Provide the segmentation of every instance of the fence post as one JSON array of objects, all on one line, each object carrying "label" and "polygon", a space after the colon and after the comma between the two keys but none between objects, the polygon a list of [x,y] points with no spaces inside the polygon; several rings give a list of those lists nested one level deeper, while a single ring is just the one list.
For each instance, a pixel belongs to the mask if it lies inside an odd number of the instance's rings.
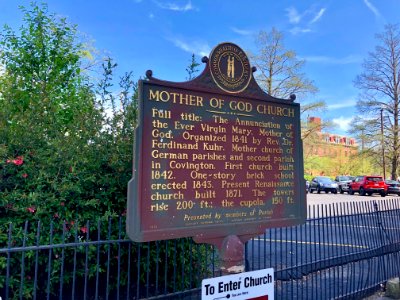
[{"label": "fence post", "polygon": [[[380,239],[379,238],[380,244],[379,246],[382,247],[384,246],[384,238],[383,233],[385,230],[382,224],[379,207],[376,201],[374,199],[374,207],[376,215],[377,225],[378,230]],[[380,261],[381,259],[381,263],[383,270],[383,278],[387,277],[386,276],[386,268],[384,258],[385,257],[379,256]]]},{"label": "fence post", "polygon": [[244,245],[238,236],[234,235],[229,235],[223,239],[221,246],[219,250],[221,257],[221,270],[224,275],[235,273],[240,273],[245,270],[244,257]]}]

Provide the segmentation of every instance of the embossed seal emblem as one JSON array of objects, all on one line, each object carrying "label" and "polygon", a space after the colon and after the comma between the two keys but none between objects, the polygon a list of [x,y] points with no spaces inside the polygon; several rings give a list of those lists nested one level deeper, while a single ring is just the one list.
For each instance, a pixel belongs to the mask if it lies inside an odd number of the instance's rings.
[{"label": "embossed seal emblem", "polygon": [[251,67],[246,53],[238,46],[232,43],[222,43],[215,47],[211,53],[209,63],[211,74],[217,86],[226,92],[231,93],[238,93],[247,88],[251,78]]}]

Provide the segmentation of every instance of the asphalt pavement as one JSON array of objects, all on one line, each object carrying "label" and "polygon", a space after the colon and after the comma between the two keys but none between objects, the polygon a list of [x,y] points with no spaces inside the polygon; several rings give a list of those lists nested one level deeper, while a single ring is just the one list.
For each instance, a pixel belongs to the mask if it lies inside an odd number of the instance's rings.
[{"label": "asphalt pavement", "polygon": [[307,204],[310,205],[322,204],[345,203],[352,202],[367,201],[380,200],[385,199],[400,198],[400,197],[395,194],[390,194],[382,198],[379,194],[374,194],[370,196],[361,196],[356,193],[354,195],[350,195],[346,193],[342,194],[335,194],[322,192],[319,194],[315,192],[313,193],[307,193]]},{"label": "asphalt pavement", "polygon": [[[358,194],[350,195],[346,193],[342,194],[339,193],[337,194],[321,192],[320,194],[316,193],[309,193],[306,195],[307,199],[308,211],[307,218],[322,217],[326,217],[330,215],[341,215],[344,210],[347,214],[367,212],[371,209],[371,206],[366,204],[374,201],[378,204],[378,208],[382,208],[381,207],[382,200],[395,199],[399,199],[400,197],[394,194],[392,194],[382,197],[378,194],[374,194],[370,196],[361,196]],[[357,203],[365,203],[362,205],[352,205]],[[328,205],[332,206],[329,208],[323,207]]]},{"label": "asphalt pavement", "polygon": [[[382,202],[382,200],[399,199],[398,195],[389,195],[385,197],[378,195],[364,196],[356,195],[323,193],[307,194],[308,214],[308,222],[294,231],[283,228],[271,229],[267,230],[266,234],[255,239],[248,244],[248,249],[251,258],[248,262],[252,270],[266,266],[278,266],[282,268],[290,266],[295,262],[299,265],[305,265],[313,261],[322,261],[328,257],[342,257],[353,253],[359,250],[373,248],[378,240],[382,238],[382,230],[376,223],[374,214],[368,215],[361,219],[356,215],[362,212],[375,212],[375,206],[370,205],[374,200],[380,210],[384,210],[389,201]],[[319,273],[321,286],[314,286],[314,288],[326,291],[330,295],[329,289],[335,289],[340,287],[344,281],[353,280],[354,276],[363,280],[368,285],[364,269],[365,265],[361,263],[353,268],[340,267],[340,278],[335,270],[329,270]],[[388,299],[382,290],[365,299],[371,300],[380,299]],[[390,223],[385,232],[391,236],[393,230],[399,230]],[[297,298],[304,298],[303,292],[299,292],[296,286],[291,288],[294,294],[299,293]],[[379,271],[379,264],[366,266]],[[392,219],[381,219],[383,225]],[[329,216],[333,218],[322,218]],[[363,205],[353,205],[357,203]],[[371,276],[371,280],[376,279]]]}]

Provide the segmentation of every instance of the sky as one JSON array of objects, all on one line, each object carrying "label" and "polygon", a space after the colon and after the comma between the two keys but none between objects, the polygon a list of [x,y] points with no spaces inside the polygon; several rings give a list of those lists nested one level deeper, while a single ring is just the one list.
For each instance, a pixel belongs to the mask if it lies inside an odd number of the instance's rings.
[{"label": "sky", "polygon": [[[400,24],[400,0],[327,0],[323,1],[265,0],[238,1],[234,0],[96,0],[48,0],[49,11],[66,18],[69,22],[78,26],[79,32],[92,42],[94,47],[104,54],[111,56],[118,65],[118,69],[121,73],[132,71],[135,79],[144,78],[146,70],[151,69],[154,77],[164,80],[181,82],[186,80],[188,76],[186,69],[190,63],[192,54],[196,55],[196,60],[200,63],[202,56],[208,56],[214,47],[223,42],[233,42],[246,51],[254,51],[256,37],[260,31],[269,31],[274,27],[284,33],[284,43],[287,49],[294,50],[299,58],[307,61],[303,70],[306,77],[312,81],[319,91],[316,95],[297,100],[302,104],[321,100],[326,102],[327,108],[312,115],[333,122],[332,133],[346,135],[352,118],[357,114],[356,105],[360,91],[354,87],[354,80],[362,71],[362,63],[379,43],[375,35],[384,31],[385,24]],[[31,0],[0,0],[0,25],[7,24],[17,30],[22,24],[23,13],[18,9],[19,4],[28,7]],[[206,65],[198,67],[202,70]]]}]

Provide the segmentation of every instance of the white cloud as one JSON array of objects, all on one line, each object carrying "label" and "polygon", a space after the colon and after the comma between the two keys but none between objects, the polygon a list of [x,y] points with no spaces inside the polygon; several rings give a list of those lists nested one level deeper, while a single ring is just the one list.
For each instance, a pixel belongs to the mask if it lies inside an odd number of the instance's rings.
[{"label": "white cloud", "polygon": [[312,32],[311,25],[315,24],[322,18],[326,11],[326,8],[321,8],[317,11],[315,7],[311,7],[302,12],[298,12],[295,7],[291,6],[291,7],[286,8],[288,20],[290,24],[297,25],[289,31],[294,35]]},{"label": "white cloud", "polygon": [[312,31],[310,30],[312,29],[308,28],[295,27],[291,29],[290,32],[294,35],[296,35],[302,33],[307,33]]},{"label": "white cloud", "polygon": [[330,104],[327,105],[327,108],[331,110],[339,109],[353,107],[356,105],[356,101],[352,99],[348,99],[350,100],[344,100],[344,101],[340,103]]},{"label": "white cloud", "polygon": [[368,8],[377,18],[381,18],[381,15],[377,8],[368,0],[364,0],[364,3]]},{"label": "white cloud", "polygon": [[255,34],[254,33],[253,31],[240,29],[235,27],[231,27],[231,30],[236,33],[240,35],[246,36],[251,35]]},{"label": "white cloud", "polygon": [[154,19],[154,17],[155,17],[153,13],[150,13],[149,15],[149,19]]},{"label": "white cloud", "polygon": [[200,56],[208,56],[211,51],[210,47],[207,43],[200,41],[187,42],[182,40],[178,38],[171,38],[167,40],[170,40],[177,47],[187,52],[192,54],[196,54]]},{"label": "white cloud", "polygon": [[342,58],[338,58],[326,56],[309,56],[303,57],[307,62],[311,62],[327,64],[334,64],[338,65],[349,64],[353,64],[362,62],[363,57],[356,55],[349,55],[347,56]]},{"label": "white cloud", "polygon": [[289,18],[289,22],[292,24],[298,24],[300,21],[302,17],[297,11],[296,8],[292,7],[290,7],[286,9],[288,18]]},{"label": "white cloud", "polygon": [[338,125],[339,129],[343,130],[344,131],[348,131],[350,127],[350,124],[353,118],[351,117],[347,118],[340,116],[342,117],[336,118],[335,118],[331,121],[335,124]]},{"label": "white cloud", "polygon": [[326,9],[327,8],[324,8],[320,9],[320,10],[311,21],[310,24],[317,22],[323,15],[325,13]]},{"label": "white cloud", "polygon": [[164,3],[156,1],[154,1],[157,5],[159,8],[175,11],[187,12],[185,11],[195,10],[195,8],[192,4],[191,1],[189,1],[184,5],[179,5],[175,3],[171,2]]}]

